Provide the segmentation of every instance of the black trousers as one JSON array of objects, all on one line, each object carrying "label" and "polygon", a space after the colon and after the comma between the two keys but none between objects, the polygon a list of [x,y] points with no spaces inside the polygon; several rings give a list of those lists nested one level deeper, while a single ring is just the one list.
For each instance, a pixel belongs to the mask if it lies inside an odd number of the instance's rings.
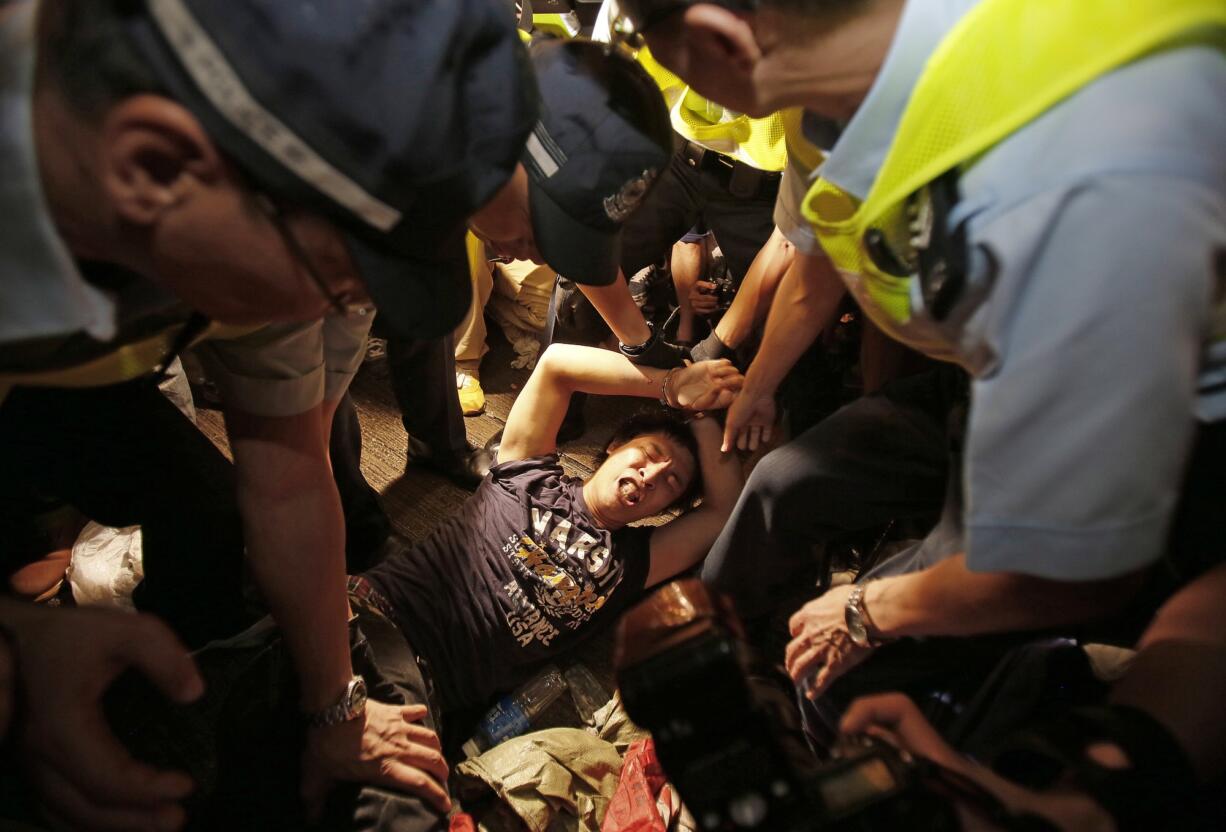
[{"label": "black trousers", "polygon": [[[455,384],[454,343],[452,335],[436,339],[412,339],[393,336],[388,338],[388,358],[391,383],[408,437],[408,455],[410,459],[422,456],[448,457],[466,454],[470,450]],[[349,571],[353,574],[373,565],[383,543],[391,532],[391,525],[374,490],[363,475],[360,465],[362,442],[360,426],[350,393],[345,393],[334,417],[330,439],[330,456],[346,520],[346,552]]]},{"label": "black trousers", "polygon": [[410,438],[409,455],[432,455],[445,456],[466,453],[469,446],[455,382],[454,337],[450,334],[432,340],[388,337],[388,359],[393,391],[400,408],[405,429]]},{"label": "black trousers", "polygon": [[[623,229],[621,267],[627,279],[648,265],[662,261],[677,241],[701,220],[713,231],[724,254],[730,272],[739,282],[774,229],[773,211],[779,185],[778,176],[765,176],[755,194],[738,198],[730,190],[726,170],[719,167],[700,169],[691,166],[682,153],[676,153],[644,202],[627,220]],[[550,315],[548,344],[555,340],[570,343],[594,344],[608,336],[608,329],[583,297],[571,297],[573,289],[566,280],[556,292]],[[555,312],[564,313],[561,326],[555,320]]]},{"label": "black trousers", "polygon": [[[207,684],[204,698],[188,706],[172,705],[143,678],[127,673],[107,696],[106,711],[114,731],[133,755],[151,764],[188,772],[198,787],[186,802],[189,830],[270,830],[274,829],[389,830],[396,832],[443,832],[448,820],[421,799],[379,787],[350,784],[336,784],[317,823],[306,822],[299,797],[300,763],[305,728],[299,712],[298,688],[290,657],[278,630],[269,620],[227,641],[211,645],[195,657]],[[361,598],[349,598],[357,618],[350,630],[351,657],[355,672],[364,677],[371,699],[391,704],[424,704],[430,709],[422,724],[438,732],[439,706],[428,677],[411,646],[388,618]]]},{"label": "black trousers", "polygon": [[965,374],[950,365],[887,384],[879,393],[858,399],[762,458],[752,472],[729,519],[702,566],[702,579],[731,596],[742,615],[751,618],[771,613],[812,567],[814,544],[826,544],[843,535],[880,526],[893,519],[935,519],[941,509],[950,465],[949,416],[966,397]]},{"label": "black trousers", "polygon": [[145,576],[134,597],[138,608],[161,616],[192,648],[239,631],[251,621],[242,597],[243,533],[237,504],[233,466],[217,449],[147,378],[122,384],[86,389],[18,388],[0,405],[0,542],[29,540],[33,513],[49,499],[66,502],[97,522],[117,527],[142,526]]}]

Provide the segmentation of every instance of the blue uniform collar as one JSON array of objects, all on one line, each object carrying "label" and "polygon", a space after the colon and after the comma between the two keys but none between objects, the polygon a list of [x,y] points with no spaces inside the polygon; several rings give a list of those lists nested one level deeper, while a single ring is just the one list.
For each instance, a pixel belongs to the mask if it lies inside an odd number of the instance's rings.
[{"label": "blue uniform collar", "polygon": [[860,199],[867,197],[884,161],[915,85],[935,49],[958,22],[979,0],[908,0],[884,63],[868,95],[834,145],[821,170],[821,177]]}]

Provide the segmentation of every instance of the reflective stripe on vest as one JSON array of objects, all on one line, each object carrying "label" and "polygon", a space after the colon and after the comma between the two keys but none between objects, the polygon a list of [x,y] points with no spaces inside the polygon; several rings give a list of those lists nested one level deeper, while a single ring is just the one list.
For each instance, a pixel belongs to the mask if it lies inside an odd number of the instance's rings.
[{"label": "reflective stripe on vest", "polygon": [[[145,375],[160,367],[170,355],[173,345],[186,324],[178,324],[79,363],[55,369],[0,374],[0,403],[12,388],[19,386],[77,388],[111,385],[133,380]],[[209,325],[193,343],[212,338],[222,339],[239,337],[257,330],[261,326],[240,326],[215,323]]]},{"label": "reflective stripe on vest", "polygon": [[987,150],[1095,80],[1150,53],[1189,42],[1226,46],[1226,2],[1213,0],[985,0],[962,19],[933,53],[913,92],[881,170],[863,203],[826,180],[819,180],[808,192],[802,209],[832,261],[850,281],[863,280],[861,300],[867,295],[866,313],[887,330],[911,320],[911,277],[886,274],[869,256],[864,237],[876,230],[895,252],[909,251],[908,200],[947,171],[970,164]]}]

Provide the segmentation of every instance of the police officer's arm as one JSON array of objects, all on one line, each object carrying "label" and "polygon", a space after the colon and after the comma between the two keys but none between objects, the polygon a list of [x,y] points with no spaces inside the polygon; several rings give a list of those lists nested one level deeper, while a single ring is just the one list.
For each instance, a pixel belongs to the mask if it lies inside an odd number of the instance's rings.
[{"label": "police officer's arm", "polygon": [[728,451],[735,447],[752,450],[762,441],[768,441],[775,418],[774,396],[779,384],[801,355],[832,320],[844,293],[844,288],[830,261],[823,256],[798,252],[781,280],[769,313],[763,340],[756,358],[746,374],[744,391],[729,411],[724,431],[723,450]]},{"label": "police officer's arm", "polygon": [[[257,416],[231,407],[226,410],[226,423],[234,452],[249,564],[256,582],[292,654],[301,685],[300,708],[313,714],[339,701],[353,675],[346,622],[348,617],[344,553],[344,520],[327,453],[331,422],[339,400],[327,400],[303,413],[282,417]],[[363,782],[416,794],[444,812],[451,806],[443,786],[448,772],[435,735],[418,723],[425,715],[424,708],[406,708],[370,700],[362,717],[308,732],[303,763],[303,797],[309,812],[317,812],[335,781]]]},{"label": "police officer's arm", "polygon": [[783,277],[791,267],[796,257],[796,249],[777,226],[771,236],[755,258],[735,296],[731,306],[715,327],[715,334],[723,344],[730,348],[739,347],[759,325],[772,306],[773,300]]},{"label": "police officer's arm", "polygon": [[669,374],[668,397],[671,405],[695,410],[718,409],[728,406],[741,384],[741,374],[727,361],[702,362],[670,371],[636,365],[617,352],[556,342],[543,353],[530,379],[516,399],[508,417],[498,456],[499,463],[549,454],[556,450],[556,437],[573,392],[657,398],[661,396],[664,379]]},{"label": "police officer's arm", "polygon": [[[1009,324],[981,335],[996,357],[975,379],[962,475],[967,490],[965,551],[924,571],[868,583],[864,598],[873,621],[884,636],[966,635],[1021,630],[1094,620],[1124,604],[1147,569],[1163,553],[1192,443],[1200,371],[1215,304],[1214,252],[1226,245],[1220,197],[1208,185],[1171,179],[1158,189],[1149,177],[1120,174],[1012,208],[975,234],[997,253],[996,289],[1010,305],[986,310]],[[795,630],[798,668],[828,664],[814,636],[843,626],[839,591],[807,604]],[[972,347],[973,331],[962,334]]]},{"label": "police officer's arm", "polygon": [[340,697],[352,675],[346,621],[348,617],[344,562],[344,519],[328,459],[328,441],[331,417],[338,402],[323,402],[302,413],[286,416],[258,416],[233,406],[226,407],[226,424],[235,458],[239,501],[250,568],[255,580],[294,657],[302,684],[302,710],[312,712],[325,708]]},{"label": "police officer's arm", "polygon": [[614,282],[606,286],[598,286],[578,284],[578,288],[591,303],[621,343],[628,345],[642,345],[650,339],[651,332],[641,311],[632,298],[624,273],[619,270],[617,278]]},{"label": "police officer's arm", "polygon": [[720,446],[722,433],[719,424],[712,418],[696,418],[690,423],[698,445],[698,460],[703,482],[702,503],[698,508],[667,524],[653,533],[650,546],[650,565],[647,581],[649,587],[669,579],[691,567],[703,559],[720,533],[737,502],[744,485],[744,478],[740,460],[736,455],[721,453]]}]

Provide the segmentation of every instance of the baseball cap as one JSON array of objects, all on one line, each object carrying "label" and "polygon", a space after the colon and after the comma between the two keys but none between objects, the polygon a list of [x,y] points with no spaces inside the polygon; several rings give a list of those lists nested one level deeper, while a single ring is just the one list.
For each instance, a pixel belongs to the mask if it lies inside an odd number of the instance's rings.
[{"label": "baseball cap", "polygon": [[490,0],[317,0],[307,3],[278,0],[145,0],[132,3],[126,26],[135,44],[170,92],[200,120],[215,142],[261,190],[326,216],[344,233],[360,272],[386,324],[399,333],[421,337],[441,336],[455,327],[471,303],[471,288],[463,245],[464,221],[499,189],[512,174],[537,115],[537,97],[531,67],[505,2]]},{"label": "baseball cap", "polygon": [[644,198],[672,155],[672,128],[661,92],[644,70],[623,51],[585,39],[536,41],[529,50],[541,96],[541,116],[527,140],[523,158],[529,177],[529,203],[536,245],[545,261],[566,278],[581,284],[606,285],[616,280],[620,260],[622,224]]}]

